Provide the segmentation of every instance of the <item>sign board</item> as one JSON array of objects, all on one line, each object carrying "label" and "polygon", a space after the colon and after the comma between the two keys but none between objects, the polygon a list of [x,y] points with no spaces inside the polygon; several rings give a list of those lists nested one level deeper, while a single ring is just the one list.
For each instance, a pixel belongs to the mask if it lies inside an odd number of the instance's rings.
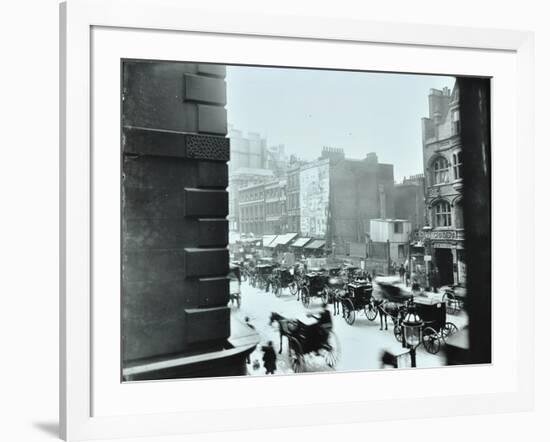
[{"label": "sign board", "polygon": [[424,261],[427,262],[432,260],[432,259],[431,255],[425,255],[424,257]]}]

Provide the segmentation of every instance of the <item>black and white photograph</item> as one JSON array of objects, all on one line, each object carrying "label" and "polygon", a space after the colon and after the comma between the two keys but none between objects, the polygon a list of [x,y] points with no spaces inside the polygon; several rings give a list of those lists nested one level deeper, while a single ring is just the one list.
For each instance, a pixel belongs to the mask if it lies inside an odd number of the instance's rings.
[{"label": "black and white photograph", "polygon": [[491,189],[490,78],[267,66],[258,66],[121,59],[121,297],[122,381],[243,376],[268,376],[395,369],[428,368],[474,364],[491,364]]}]

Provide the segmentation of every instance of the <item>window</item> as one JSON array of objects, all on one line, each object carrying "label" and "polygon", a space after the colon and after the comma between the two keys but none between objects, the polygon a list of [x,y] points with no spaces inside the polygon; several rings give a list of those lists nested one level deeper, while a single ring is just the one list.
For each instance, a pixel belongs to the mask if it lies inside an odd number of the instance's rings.
[{"label": "window", "polygon": [[451,227],[451,211],[450,204],[445,201],[439,201],[434,207],[434,219],[436,227]]},{"label": "window", "polygon": [[455,181],[462,178],[462,152],[460,151],[453,154],[453,167]]},{"label": "window", "polygon": [[433,184],[440,184],[448,182],[448,168],[449,168],[447,160],[443,157],[438,157],[433,163]]},{"label": "window", "polygon": [[394,229],[394,233],[400,234],[398,233],[403,233],[403,223],[399,222],[395,222],[394,224],[393,222]]}]

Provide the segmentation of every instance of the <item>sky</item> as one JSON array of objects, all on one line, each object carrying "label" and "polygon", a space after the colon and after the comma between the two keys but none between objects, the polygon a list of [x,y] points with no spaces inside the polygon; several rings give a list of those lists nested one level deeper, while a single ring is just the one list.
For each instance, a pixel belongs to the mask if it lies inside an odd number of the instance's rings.
[{"label": "sky", "polygon": [[368,152],[377,152],[379,162],[394,164],[394,179],[399,182],[406,176],[422,173],[422,150],[421,117],[428,117],[428,95],[431,88],[454,87],[454,77],[301,69],[227,66],[227,99],[228,123],[242,132],[257,132],[267,139],[267,146],[284,144],[287,155],[294,154],[304,160],[318,159],[323,146],[343,148],[347,158],[363,159]]}]

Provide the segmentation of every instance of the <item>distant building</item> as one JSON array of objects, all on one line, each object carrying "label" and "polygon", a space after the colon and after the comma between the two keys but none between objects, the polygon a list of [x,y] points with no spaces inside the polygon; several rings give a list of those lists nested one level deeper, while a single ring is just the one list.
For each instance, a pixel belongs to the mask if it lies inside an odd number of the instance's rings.
[{"label": "distant building", "polygon": [[411,230],[411,222],[404,219],[374,219],[370,221],[370,241],[367,248],[368,257],[388,260],[393,263],[400,264],[404,264],[407,259]]},{"label": "distant building", "polygon": [[300,166],[300,232],[302,236],[326,239],[327,248],[337,254],[348,254],[350,243],[357,242],[365,243],[369,233],[370,219],[394,217],[394,207],[393,198],[394,188],[393,165],[379,163],[376,153],[369,153],[364,160],[346,159],[343,149],[325,147],[319,160]]},{"label": "distant building", "polygon": [[284,176],[288,167],[288,159],[285,154],[285,147],[283,144],[268,147],[265,151],[264,160],[264,167],[273,171],[276,176]]},{"label": "distant building", "polygon": [[229,170],[230,175],[235,171],[243,168],[252,169],[261,169],[265,168],[266,160],[266,139],[261,137],[259,133],[250,133],[246,136],[240,131],[230,126],[228,136],[231,140]]},{"label": "distant building", "polygon": [[426,207],[429,226],[423,233],[426,255],[430,256],[428,263],[429,270],[436,269],[438,273],[438,283],[442,285],[465,282],[466,271],[465,267],[462,201],[462,180],[463,176],[462,149],[460,134],[459,91],[456,83],[452,93],[447,87],[442,90],[431,89],[429,97],[429,118],[422,118],[423,150],[424,167],[426,179]]},{"label": "distant building", "polygon": [[240,228],[241,233],[253,233],[255,236],[283,234],[288,232],[286,205],[286,180],[282,179],[271,180],[241,188],[238,192]]},{"label": "distant building", "polygon": [[240,231],[242,234],[247,233],[251,233],[258,237],[265,234],[265,183],[258,183],[239,189],[238,204],[240,224]]},{"label": "distant building", "polygon": [[413,230],[421,229],[426,225],[425,208],[425,178],[423,174],[418,174],[403,179],[403,182],[395,185],[394,192],[395,218],[409,220]]},{"label": "distant building", "polygon": [[265,234],[280,234],[289,233],[287,222],[287,210],[286,212],[287,202],[286,189],[287,183],[285,179],[279,179],[265,183]]},{"label": "distant building", "polygon": [[245,134],[230,125],[228,135],[231,140],[229,170],[229,212],[228,217],[230,230],[244,233],[240,227],[239,218],[239,189],[271,180],[275,176],[284,178],[288,165],[287,157],[285,155],[285,145],[279,145],[267,147],[267,140],[261,137],[259,133],[252,132]]},{"label": "distant building", "polygon": [[242,233],[251,233],[240,226],[239,214],[239,192],[241,188],[249,187],[255,185],[260,184],[273,179],[273,174],[272,170],[262,169],[241,168],[231,173],[230,172],[228,189],[229,193],[229,212],[228,217],[230,231],[239,231]]},{"label": "distant building", "polygon": [[287,186],[287,224],[290,232],[300,232],[300,168],[304,163],[299,161],[295,158],[291,158],[289,166],[286,174]]}]

